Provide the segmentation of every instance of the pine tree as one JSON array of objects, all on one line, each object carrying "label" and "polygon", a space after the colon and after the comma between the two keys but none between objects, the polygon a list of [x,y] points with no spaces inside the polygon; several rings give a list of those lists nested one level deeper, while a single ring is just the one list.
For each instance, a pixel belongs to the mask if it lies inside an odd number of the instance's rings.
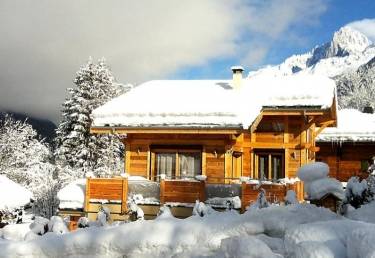
[{"label": "pine tree", "polygon": [[115,79],[106,63],[104,58],[95,63],[90,59],[77,73],[74,82],[76,87],[68,89],[68,97],[63,105],[62,114],[62,120],[57,129],[56,146],[56,159],[59,165],[63,168],[60,175],[67,180],[81,177],[87,173],[92,172],[97,176],[106,176],[120,171],[118,167],[114,167],[114,165],[120,165],[121,142],[115,135],[95,135],[90,133],[90,127],[92,120],[90,116],[92,110],[105,103],[122,92],[122,88],[115,81]]}]

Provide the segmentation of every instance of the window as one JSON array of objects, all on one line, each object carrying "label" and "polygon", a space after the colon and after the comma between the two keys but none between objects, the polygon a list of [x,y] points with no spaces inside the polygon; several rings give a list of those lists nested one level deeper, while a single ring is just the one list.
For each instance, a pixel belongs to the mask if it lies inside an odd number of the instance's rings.
[{"label": "window", "polygon": [[255,155],[255,168],[257,176],[256,177],[260,179],[276,181],[278,179],[283,178],[285,177],[284,166],[284,157],[283,153],[279,152],[256,152]]},{"label": "window", "polygon": [[201,150],[189,149],[153,149],[154,157],[153,176],[160,176],[161,174],[165,174],[167,178],[192,178],[197,175],[201,175]]}]

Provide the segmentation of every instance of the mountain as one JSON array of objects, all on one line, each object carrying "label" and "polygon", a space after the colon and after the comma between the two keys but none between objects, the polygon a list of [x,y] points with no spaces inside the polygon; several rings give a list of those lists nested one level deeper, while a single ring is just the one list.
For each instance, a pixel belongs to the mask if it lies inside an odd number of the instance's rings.
[{"label": "mountain", "polygon": [[272,76],[289,75],[299,73],[316,74],[328,76],[336,81],[338,92],[338,100],[340,108],[355,108],[361,110],[366,106],[371,106],[375,108],[374,98],[375,94],[375,45],[362,33],[350,27],[346,26],[334,33],[332,40],[324,44],[317,46],[307,53],[299,55],[294,55],[288,58],[282,63],[278,65],[265,67],[249,73],[248,77],[259,76]]},{"label": "mountain", "polygon": [[249,72],[249,76],[266,75],[270,76],[275,75],[288,75],[296,73],[323,74],[332,78],[357,69],[361,66],[369,62],[375,55],[375,45],[364,35],[360,32],[351,28],[352,27],[344,26],[339,31],[335,32],[331,41],[314,48],[309,52],[301,55],[294,55],[288,58],[282,63],[278,65],[265,67],[253,72]]},{"label": "mountain", "polygon": [[31,124],[33,128],[34,128],[41,138],[44,138],[47,142],[51,143],[55,136],[55,133],[56,125],[52,122],[50,120],[42,119],[35,117],[31,117],[25,114],[21,113],[11,112],[7,111],[4,111],[0,112],[0,118],[4,117],[5,113],[11,114],[12,115],[14,119],[23,121],[26,119],[29,124]]}]

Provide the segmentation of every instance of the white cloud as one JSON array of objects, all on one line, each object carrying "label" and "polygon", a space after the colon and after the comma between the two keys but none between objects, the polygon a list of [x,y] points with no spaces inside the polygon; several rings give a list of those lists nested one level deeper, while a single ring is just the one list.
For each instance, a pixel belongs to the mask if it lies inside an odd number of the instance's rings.
[{"label": "white cloud", "polygon": [[140,82],[151,79],[164,78],[187,67],[207,65],[212,59],[243,59],[245,66],[260,63],[274,43],[281,39],[296,26],[313,24],[325,9],[323,0],[300,1],[296,0],[256,0],[248,2],[237,0],[226,1],[210,0],[200,0],[178,1],[174,0],[156,1],[140,0],[136,1],[124,0],[101,1],[97,0],[67,0],[63,1],[51,0],[26,0],[20,1],[2,0],[0,4],[0,82],[0,109],[4,108],[52,119],[57,121],[61,104],[66,95],[65,88],[73,86],[72,81],[76,71],[91,55],[95,59],[105,56],[119,82]]},{"label": "white cloud", "polygon": [[297,45],[303,40],[300,35],[296,35],[296,29],[301,28],[305,28],[309,26],[313,26],[319,24],[319,18],[327,9],[326,2],[322,0],[312,0],[308,1],[292,0],[264,0],[262,1],[254,1],[249,6],[250,13],[246,24],[248,32],[252,36],[249,40],[248,44],[249,48],[247,49],[248,53],[243,58],[242,62],[248,65],[252,65],[261,64],[262,61],[274,44],[284,44],[289,39],[294,39],[287,42],[290,45]]},{"label": "white cloud", "polygon": [[374,43],[375,43],[375,19],[362,19],[364,20],[355,21],[348,24],[347,25],[359,31],[365,35]]}]

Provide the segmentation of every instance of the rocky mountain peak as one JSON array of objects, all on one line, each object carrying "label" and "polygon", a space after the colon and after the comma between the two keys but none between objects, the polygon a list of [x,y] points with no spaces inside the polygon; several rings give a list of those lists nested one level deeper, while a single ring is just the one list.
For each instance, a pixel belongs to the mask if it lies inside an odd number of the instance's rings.
[{"label": "rocky mountain peak", "polygon": [[345,55],[364,52],[363,51],[372,44],[370,41],[365,35],[358,31],[348,26],[343,26],[339,31],[335,32],[332,40],[330,44],[330,48],[331,56],[341,56],[341,54],[345,54]]}]

